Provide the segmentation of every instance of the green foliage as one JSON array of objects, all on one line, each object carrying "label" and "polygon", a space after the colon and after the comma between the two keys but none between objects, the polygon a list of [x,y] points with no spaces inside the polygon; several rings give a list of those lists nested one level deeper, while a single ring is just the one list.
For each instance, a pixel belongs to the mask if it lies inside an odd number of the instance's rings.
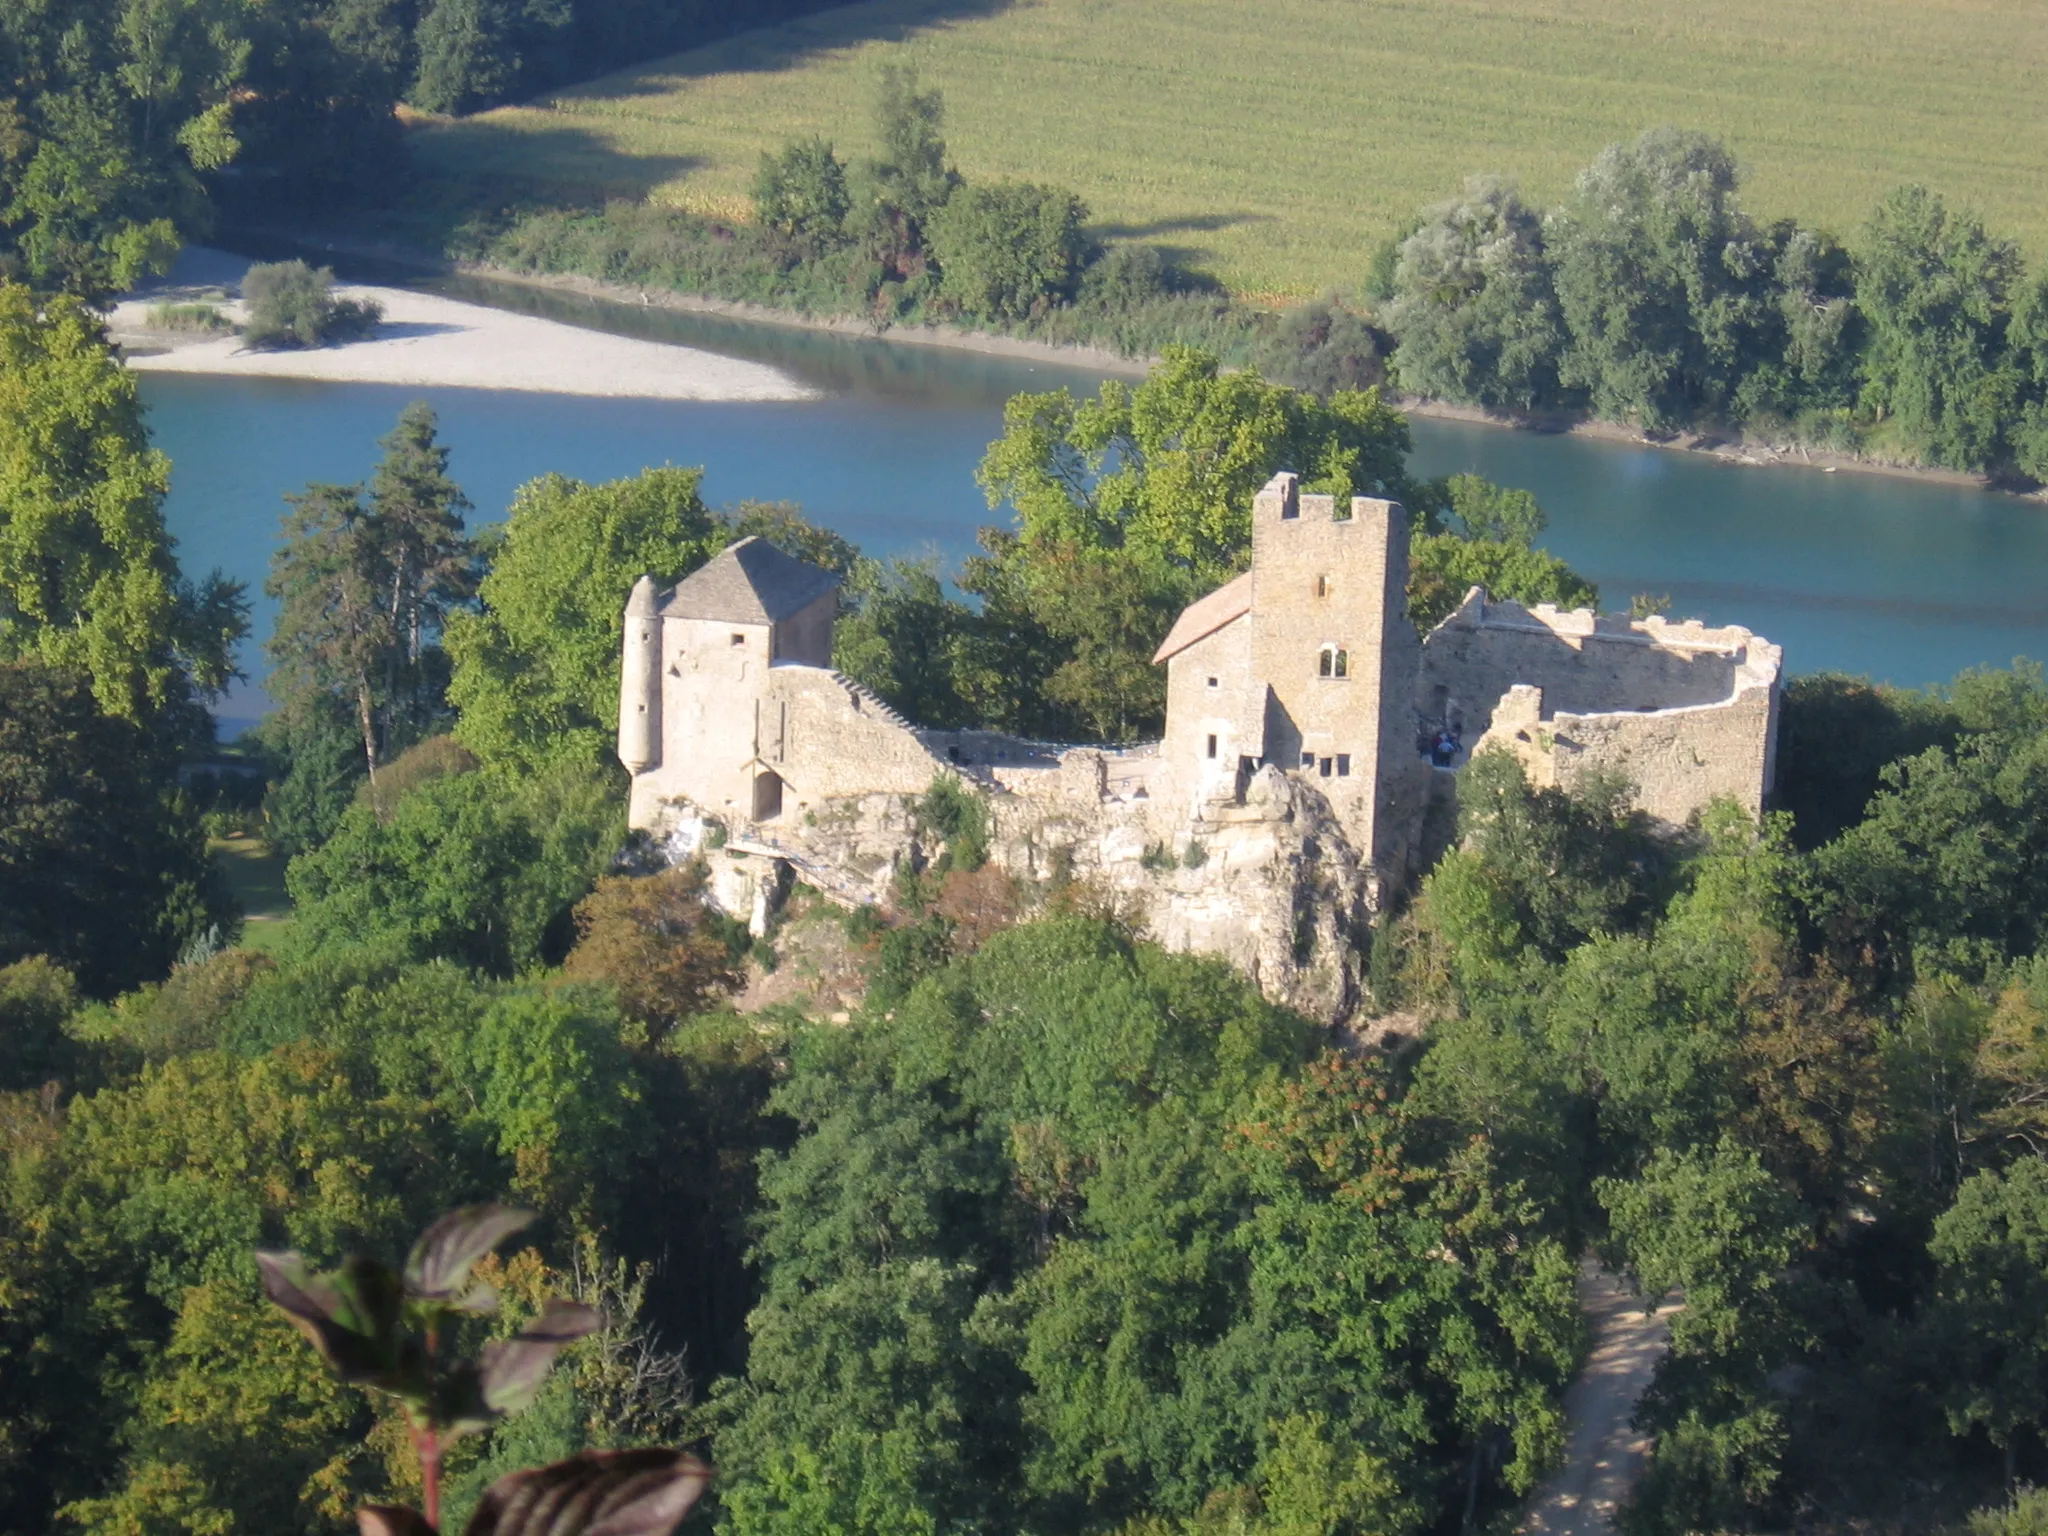
[{"label": "green foliage", "polygon": [[70,1075],[72,1051],[63,1026],[80,1005],[77,984],[71,973],[43,956],[31,956],[0,967],[0,1092],[41,1088],[45,1082]]},{"label": "green foliage", "polygon": [[1560,402],[1558,366],[1566,335],[1545,252],[1540,216],[1522,202],[1514,186],[1491,176],[1467,180],[1463,196],[1425,209],[1417,226],[1395,248],[1388,275],[1386,321],[1399,343],[1393,362],[1403,387],[1411,392],[1500,409],[1532,410]]},{"label": "green foliage", "polygon": [[1725,410],[1763,319],[1768,273],[1754,228],[1736,198],[1738,171],[1725,147],[1705,136],[1664,128],[1647,131],[1633,146],[1609,145],[1579,177],[1570,200],[1553,216],[1545,233],[1553,255],[1557,296],[1571,338],[1558,364],[1562,383],[1588,391],[1594,413],[1662,430]]},{"label": "green foliage", "polygon": [[260,350],[315,347],[363,338],[373,333],[382,311],[374,301],[335,298],[332,292],[333,274],[329,268],[315,269],[298,259],[252,266],[242,282],[249,315],[242,334],[245,346]]},{"label": "green foliage", "polygon": [[817,137],[789,142],[778,155],[763,154],[753,190],[757,217],[770,229],[804,242],[813,249],[825,249],[845,239],[845,223],[851,207],[844,166],[828,141]]},{"label": "green foliage", "polygon": [[274,665],[268,684],[283,720],[268,729],[271,746],[288,757],[280,793],[287,845],[310,846],[331,826],[332,801],[352,775],[337,775],[331,742],[343,713],[353,713],[367,775],[374,785],[381,760],[418,741],[443,722],[446,661],[438,642],[449,613],[475,592],[477,550],[463,528],[469,503],[447,473],[448,451],[437,440],[437,418],[425,402],[415,402],[380,444],[385,450],[364,506],[361,486],[312,485],[295,497],[265,590],[281,605],[267,649]]},{"label": "green foliage", "polygon": [[725,535],[698,496],[702,471],[667,468],[593,487],[555,475],[522,486],[479,588],[480,611],[450,615],[446,644],[454,665],[447,696],[459,712],[456,738],[486,763],[518,765],[531,771],[555,763],[602,764],[614,750],[625,600],[642,573],[670,581],[690,572],[725,545]]},{"label": "green foliage", "polygon": [[132,719],[184,704],[191,692],[217,692],[231,677],[233,648],[247,628],[240,587],[214,574],[195,588],[183,582],[161,517],[169,462],[148,444],[135,382],[112,352],[91,312],[67,298],[41,303],[24,287],[0,282],[0,585],[0,661],[31,659],[87,674],[101,710]]},{"label": "green foliage", "polygon": [[608,787],[571,767],[519,786],[490,773],[459,774],[435,779],[398,802],[387,818],[368,803],[351,807],[326,845],[293,861],[286,878],[297,910],[293,942],[308,956],[360,944],[386,946],[415,959],[448,958],[492,975],[509,976],[566,951],[567,914],[603,869],[622,837],[621,812]]},{"label": "green foliage", "polygon": [[1981,1425],[1994,1444],[2013,1452],[2020,1437],[2037,1435],[2048,1421],[2048,1225],[2048,1166],[2029,1156],[2000,1174],[1986,1169],[1963,1183],[1952,1206],[1936,1221],[1929,1252],[1940,1268],[1936,1288],[1948,1375],[1944,1393],[1949,1421],[1958,1434]]},{"label": "green foliage", "polygon": [[1371,390],[1341,393],[1326,402],[1267,382],[1250,372],[1224,373],[1215,356],[1174,346],[1140,386],[1106,382],[1095,400],[1077,401],[1068,391],[1014,396],[1005,407],[1005,435],[988,450],[977,476],[992,505],[1012,505],[1024,544],[1128,549],[1162,558],[1211,583],[1233,574],[1249,549],[1251,501],[1259,488],[1280,468],[1298,469],[1310,490],[1405,499],[1411,488],[1403,465],[1409,444],[1406,422]]},{"label": "green foliage", "polygon": [[1895,417],[1910,444],[1940,463],[1971,469],[1996,462],[2019,380],[2002,364],[2010,298],[2020,279],[2019,255],[2012,243],[1991,237],[1975,215],[1950,211],[1942,200],[1918,186],[1895,192],[1870,218],[1858,267],[1856,299],[1871,332],[1864,363],[1866,403],[1881,416]]},{"label": "green foliage", "polygon": [[1411,541],[1407,616],[1425,632],[1454,612],[1472,586],[1483,586],[1492,597],[1529,604],[1548,603],[1563,609],[1599,607],[1598,589],[1549,553],[1519,541],[1475,540],[1446,533],[1419,536]]},{"label": "green foliage", "polygon": [[999,1510],[1114,1527],[1141,1513],[1191,1520],[1209,1501],[1253,1488],[1275,1530],[1416,1529],[1431,1516],[1475,1443],[1508,1433],[1507,1486],[1522,1488],[1553,1452],[1559,1424],[1551,1395],[1574,1353],[1569,1264],[1525,1226],[1529,1212],[1490,1191],[1482,1150],[1440,1163],[1377,1069],[1331,1056],[1306,1065],[1307,1030],[1215,965],[1133,946],[1105,926],[1063,919],[1008,931],[850,1028],[805,1032],[776,1103],[803,1128],[795,1147],[763,1170],[766,1301],[755,1317],[749,1379],[718,1442],[727,1515],[740,1530],[935,1528]]},{"label": "green foliage", "polygon": [[930,225],[961,180],[948,163],[942,129],[945,109],[939,92],[921,90],[915,69],[887,65],[881,70],[874,111],[879,151],[861,166],[862,206],[855,216],[858,226],[869,231],[869,238],[906,277],[927,248]]},{"label": "green foliage", "polygon": [[977,724],[976,711],[962,690],[972,689],[982,627],[974,610],[947,595],[933,562],[861,560],[854,565],[841,591],[841,612],[834,635],[833,665],[920,725],[943,728]]},{"label": "green foliage", "polygon": [[177,741],[164,726],[151,730],[102,713],[84,676],[29,663],[0,664],[0,966],[41,954],[75,972],[88,992],[104,997],[165,973],[188,941],[216,925],[235,927],[233,906],[206,851],[199,820],[174,787]]},{"label": "green foliage", "polygon": [[969,315],[1019,320],[1070,299],[1085,256],[1086,207],[1070,192],[1026,182],[1001,181],[960,187],[931,219],[929,240],[942,272],[941,294]]},{"label": "green foliage", "polygon": [[920,833],[944,842],[947,868],[974,871],[988,860],[990,828],[988,808],[982,797],[953,774],[937,775],[914,809],[915,822]]}]

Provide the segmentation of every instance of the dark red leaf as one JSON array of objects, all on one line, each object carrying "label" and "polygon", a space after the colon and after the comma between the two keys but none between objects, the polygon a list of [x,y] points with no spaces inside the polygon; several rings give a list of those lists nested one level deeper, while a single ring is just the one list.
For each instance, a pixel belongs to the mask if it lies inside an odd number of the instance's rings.
[{"label": "dark red leaf", "polygon": [[485,1493],[465,1529],[465,1536],[668,1536],[700,1496],[711,1477],[711,1469],[692,1455],[672,1450],[652,1449],[614,1452],[587,1452],[563,1462],[502,1477]]},{"label": "dark red leaf", "polygon": [[532,1403],[559,1350],[603,1326],[601,1314],[585,1304],[553,1298],[544,1304],[542,1313],[517,1336],[486,1345],[481,1357],[481,1379],[484,1400],[493,1411],[511,1413]]},{"label": "dark red leaf", "polygon": [[524,1229],[536,1219],[534,1213],[494,1204],[479,1204],[458,1209],[439,1218],[419,1237],[405,1263],[404,1278],[407,1293],[418,1298],[447,1299],[462,1289],[472,1267],[508,1237]]},{"label": "dark red leaf", "polygon": [[363,1506],[356,1511],[360,1536],[437,1536],[436,1530],[418,1511],[402,1506]]}]

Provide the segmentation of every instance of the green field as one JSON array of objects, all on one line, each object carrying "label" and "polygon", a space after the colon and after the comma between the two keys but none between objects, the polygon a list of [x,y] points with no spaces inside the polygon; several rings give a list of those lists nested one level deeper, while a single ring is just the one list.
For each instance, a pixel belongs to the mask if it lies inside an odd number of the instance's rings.
[{"label": "green field", "polygon": [[229,888],[246,913],[242,944],[259,950],[276,951],[289,935],[294,913],[284,878],[287,861],[259,837],[246,834],[209,840],[209,850],[218,862]]},{"label": "green field", "polygon": [[447,172],[515,178],[543,191],[599,191],[736,214],[760,151],[796,134],[825,133],[847,154],[866,150],[874,75],[884,61],[913,62],[946,95],[952,151],[968,177],[1029,176],[1075,187],[1105,230],[1173,245],[1244,293],[1295,293],[1358,281],[1365,255],[1419,204],[1447,195],[1471,171],[1507,173],[1538,199],[1554,198],[1601,145],[1665,121],[1722,135],[1750,170],[1749,203],[1764,216],[1794,214],[1849,236],[1884,192],[1915,179],[1975,208],[2034,252],[2048,250],[2048,13],[2044,0],[1013,0],[872,0],[597,80],[541,102],[415,133],[422,163]]}]

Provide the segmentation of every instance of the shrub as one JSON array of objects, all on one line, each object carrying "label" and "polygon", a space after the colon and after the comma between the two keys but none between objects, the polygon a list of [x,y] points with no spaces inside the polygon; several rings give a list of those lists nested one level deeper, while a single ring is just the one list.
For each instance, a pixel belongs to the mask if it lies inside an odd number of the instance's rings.
[{"label": "shrub", "polygon": [[210,333],[231,330],[233,325],[215,304],[202,302],[175,303],[163,302],[151,306],[148,315],[150,325],[157,330]]},{"label": "shrub", "polygon": [[832,145],[820,137],[788,142],[779,154],[763,153],[752,193],[762,225],[821,249],[841,242],[850,205],[844,166],[835,155]]},{"label": "shrub", "polygon": [[332,292],[333,274],[330,268],[316,269],[299,260],[253,266],[243,282],[243,294],[249,310],[244,333],[245,344],[255,350],[311,347],[359,339],[372,333],[382,314],[381,307],[374,302],[335,298]]},{"label": "shrub", "polygon": [[1088,211],[1070,192],[1026,182],[1005,181],[959,189],[933,219],[931,242],[942,272],[941,293],[970,314],[1017,321],[1047,309],[1071,295],[1086,251],[1082,227]]}]

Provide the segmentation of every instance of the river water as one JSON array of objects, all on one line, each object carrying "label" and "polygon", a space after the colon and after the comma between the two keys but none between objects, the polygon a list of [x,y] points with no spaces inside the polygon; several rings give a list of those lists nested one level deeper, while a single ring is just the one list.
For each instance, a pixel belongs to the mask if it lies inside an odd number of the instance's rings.
[{"label": "river water", "polygon": [[[1077,369],[628,306],[508,285],[444,279],[441,290],[593,327],[689,344],[774,364],[826,393],[811,402],[715,404],[168,375],[140,377],[156,441],[174,463],[167,515],[188,573],[217,567],[251,585],[257,639],[268,633],[272,609],[259,596],[287,490],[366,478],[378,457],[375,443],[412,398],[430,400],[479,524],[501,518],[517,485],[550,470],[595,481],[662,464],[703,465],[708,502],[788,498],[874,555],[931,554],[950,566],[972,550],[976,528],[995,519],[972,477],[1011,393],[1065,386],[1092,391],[1101,375]],[[1417,419],[1413,468],[1428,476],[1469,470],[1534,491],[1551,518],[1545,544],[1599,585],[1609,607],[1641,591],[1670,595],[1674,614],[1748,626],[1783,646],[1790,671],[1841,670],[1913,686],[1946,680],[1963,668],[2048,655],[2048,506],[2012,496],[1869,475],[1741,466],[1652,448]],[[260,713],[264,700],[251,684],[223,704],[224,724]],[[251,642],[243,666],[260,678],[261,651]]]}]

